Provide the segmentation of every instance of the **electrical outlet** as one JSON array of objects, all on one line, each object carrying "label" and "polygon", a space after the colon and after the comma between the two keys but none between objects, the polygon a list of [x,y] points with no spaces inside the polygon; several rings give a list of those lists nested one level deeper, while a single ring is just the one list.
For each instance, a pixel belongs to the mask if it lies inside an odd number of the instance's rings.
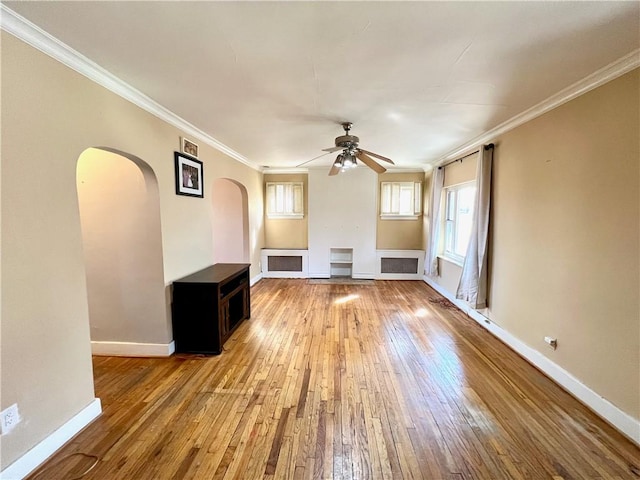
[{"label": "electrical outlet", "polygon": [[17,404],[14,404],[9,407],[0,413],[0,434],[4,435],[10,432],[21,420],[19,413]]},{"label": "electrical outlet", "polygon": [[555,350],[557,347],[557,339],[547,336],[544,338],[545,342],[549,345],[549,347]]}]

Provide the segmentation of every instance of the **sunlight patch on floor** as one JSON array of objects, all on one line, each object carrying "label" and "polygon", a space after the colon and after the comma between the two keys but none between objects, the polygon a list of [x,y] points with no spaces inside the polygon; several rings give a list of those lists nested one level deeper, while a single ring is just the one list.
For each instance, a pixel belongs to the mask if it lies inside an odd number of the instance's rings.
[{"label": "sunlight patch on floor", "polygon": [[343,304],[359,298],[360,296],[355,294],[352,294],[345,296],[335,300],[333,304]]}]

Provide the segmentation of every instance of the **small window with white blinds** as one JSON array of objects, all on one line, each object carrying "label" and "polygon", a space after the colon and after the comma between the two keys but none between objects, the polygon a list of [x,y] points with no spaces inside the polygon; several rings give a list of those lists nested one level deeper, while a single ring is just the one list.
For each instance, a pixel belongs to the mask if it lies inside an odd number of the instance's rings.
[{"label": "small window with white blinds", "polygon": [[304,218],[304,207],[303,182],[270,182],[266,184],[266,192],[267,218]]},{"label": "small window with white blinds", "polygon": [[415,219],[422,213],[422,182],[381,182],[381,191],[380,214],[382,219]]}]

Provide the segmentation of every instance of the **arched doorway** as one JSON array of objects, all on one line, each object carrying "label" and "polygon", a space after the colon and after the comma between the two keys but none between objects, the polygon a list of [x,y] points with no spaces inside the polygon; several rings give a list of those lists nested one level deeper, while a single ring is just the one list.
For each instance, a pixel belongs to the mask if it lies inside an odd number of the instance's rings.
[{"label": "arched doorway", "polygon": [[246,188],[242,184],[227,178],[215,179],[212,185],[212,213],[213,255],[213,263],[250,263],[248,208],[248,197]]},{"label": "arched doorway", "polygon": [[137,157],[115,150],[103,147],[86,149],[79,158],[77,165],[77,186],[86,271],[92,351],[96,354],[146,356],[171,355],[170,343],[172,338],[165,305],[163,260],[161,236],[159,195],[156,177],[150,166]]}]

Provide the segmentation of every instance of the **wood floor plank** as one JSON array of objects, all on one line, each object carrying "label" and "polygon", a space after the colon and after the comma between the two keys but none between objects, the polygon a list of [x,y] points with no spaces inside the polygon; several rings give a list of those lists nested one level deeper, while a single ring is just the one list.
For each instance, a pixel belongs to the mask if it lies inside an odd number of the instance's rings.
[{"label": "wood floor plank", "polygon": [[31,480],[61,480],[79,475],[88,462],[66,455],[81,452],[98,455],[100,462],[82,480],[337,479],[513,480],[572,479],[640,479],[640,449],[458,310],[445,307],[438,294],[421,281],[377,281],[372,285],[313,285],[304,280],[264,279],[252,288],[252,318],[238,327],[219,356],[179,355],[164,359],[94,357],[95,390],[103,405],[103,415],[59,451]]},{"label": "wood floor plank", "polygon": [[289,410],[287,407],[281,414],[272,444],[268,459],[267,465],[265,471],[266,476],[275,474],[276,469],[283,441],[286,424],[289,418]]}]

